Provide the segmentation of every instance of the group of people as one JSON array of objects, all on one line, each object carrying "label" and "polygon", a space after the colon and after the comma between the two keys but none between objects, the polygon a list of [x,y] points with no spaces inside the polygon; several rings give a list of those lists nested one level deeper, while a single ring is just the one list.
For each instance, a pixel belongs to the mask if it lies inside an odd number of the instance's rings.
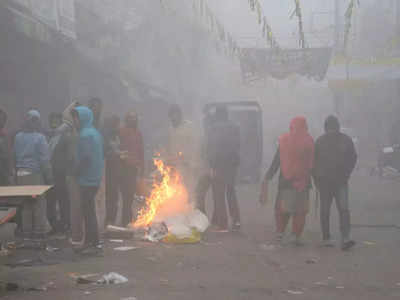
[{"label": "group of people", "polygon": [[[71,233],[71,242],[79,251],[101,251],[101,242],[99,236],[95,199],[105,173],[106,226],[116,224],[119,194],[122,199],[122,225],[127,227],[135,218],[131,210],[136,190],[136,183],[145,173],[144,147],[143,138],[138,125],[138,115],[132,111],[126,114],[123,126],[118,115],[112,115],[101,122],[103,102],[96,98],[89,100],[86,106],[74,101],[62,114],[50,114],[50,131],[43,130],[40,113],[36,110],[30,110],[27,114],[22,127],[11,140],[4,129],[7,121],[7,113],[0,109],[0,186],[15,184],[20,185],[54,185],[45,197],[38,197],[33,201],[26,201],[18,211],[18,233],[25,238],[44,239],[50,233]],[[294,243],[300,244],[309,208],[310,191],[313,181],[321,196],[321,222],[324,246],[332,246],[329,224],[330,209],[334,198],[339,212],[342,237],[342,247],[345,251],[355,244],[350,238],[350,217],[348,195],[348,181],[357,161],[357,155],[351,138],[340,132],[340,124],[336,117],[330,116],[325,123],[325,134],[315,142],[308,132],[307,123],[305,117],[296,117],[291,123],[289,132],[281,136],[278,149],[263,182],[263,192],[280,168],[279,187],[275,207],[277,239],[282,240],[290,217],[293,223],[292,234]],[[214,112],[206,116],[202,146],[198,148],[191,123],[184,120],[181,108],[174,104],[169,108],[169,117],[171,124],[168,143],[165,147],[167,162],[172,164],[181,172],[193,200],[198,208],[205,212],[205,198],[208,190],[212,188],[214,211],[211,220],[214,229],[220,231],[239,230],[241,226],[240,213],[235,187],[240,161],[240,127],[230,120],[227,106],[217,105]],[[231,219],[231,227],[229,223],[228,211]]]},{"label": "group of people", "polygon": [[137,117],[135,113],[128,113],[123,128],[119,128],[119,119],[113,116],[103,126],[100,122],[103,104],[101,99],[93,98],[85,106],[75,101],[61,114],[49,114],[50,131],[43,129],[40,113],[36,110],[31,110],[27,113],[21,129],[12,137],[8,136],[4,130],[7,120],[7,113],[0,109],[0,186],[15,185],[53,185],[52,189],[45,196],[38,196],[32,201],[27,201],[17,210],[17,234],[26,239],[42,241],[52,234],[71,235],[71,241],[77,251],[97,252],[102,250],[99,234],[95,199],[102,182],[105,168],[109,175],[106,183],[107,197],[107,222],[115,223],[115,206],[118,200],[118,191],[121,190],[124,202],[123,221],[126,226],[131,220],[130,208],[133,199],[135,176],[143,172],[143,145],[142,138],[137,126]]},{"label": "group of people", "polygon": [[278,188],[278,193],[275,205],[275,212],[277,240],[282,240],[290,218],[292,218],[292,242],[297,245],[301,245],[301,238],[306,222],[306,216],[309,211],[309,198],[313,180],[314,184],[320,195],[320,217],[323,241],[323,246],[330,247],[334,246],[330,233],[330,210],[334,198],[339,213],[340,229],[342,238],[341,242],[342,250],[348,250],[356,244],[350,237],[350,227],[349,192],[348,183],[357,161],[357,156],[354,144],[350,137],[340,132],[340,124],[337,118],[329,115],[325,122],[325,134],[318,138],[315,143],[309,134],[306,119],[302,117],[294,118],[290,125],[290,131],[279,138],[279,146],[272,163],[265,176],[262,190],[267,191],[266,187],[280,168],[280,174]]}]

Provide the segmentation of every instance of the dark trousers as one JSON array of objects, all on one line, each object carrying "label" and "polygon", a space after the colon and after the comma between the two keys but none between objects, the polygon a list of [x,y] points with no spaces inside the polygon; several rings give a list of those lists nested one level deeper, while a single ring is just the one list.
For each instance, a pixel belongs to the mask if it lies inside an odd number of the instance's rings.
[{"label": "dark trousers", "polygon": [[121,166],[121,191],[123,203],[122,214],[122,225],[125,226],[129,225],[133,220],[132,210],[132,206],[134,198],[136,192],[137,176],[137,168],[126,165]]},{"label": "dark trousers", "polygon": [[132,208],[133,201],[136,192],[137,168],[122,163],[113,159],[109,159],[106,163],[106,224],[115,224],[118,209],[119,191],[121,194],[123,203],[122,212],[122,225],[125,226],[129,225],[133,221]]},{"label": "dark trousers", "polygon": [[[66,180],[66,176],[65,172],[60,172],[54,171],[54,180],[55,184],[53,188],[48,192],[47,199],[47,214],[48,220],[53,230],[60,231],[64,231],[70,229],[70,200]],[[60,217],[60,221],[58,221],[57,208],[57,203],[59,207]]]},{"label": "dark trousers", "polygon": [[234,223],[240,222],[240,214],[239,207],[236,194],[235,183],[237,169],[232,169],[230,170],[215,170],[215,175],[213,179],[212,187],[213,191],[214,208],[214,214],[212,219],[212,223],[222,228],[228,228],[228,217],[226,207],[226,202],[227,200],[231,218]]},{"label": "dark trousers", "polygon": [[106,213],[105,220],[106,225],[111,225],[115,224],[116,220],[118,205],[120,186],[121,188],[121,168],[120,170],[121,165],[119,161],[114,158],[106,159],[106,168],[105,173],[106,171],[105,194],[105,206],[106,208],[105,215]]},{"label": "dark trousers", "polygon": [[99,187],[80,186],[81,208],[84,221],[85,225],[85,245],[97,245],[99,242],[99,238],[98,225],[96,213],[95,200],[96,195],[98,191]]},{"label": "dark trousers", "polygon": [[331,238],[330,233],[330,209],[332,205],[333,199],[335,199],[338,212],[339,213],[340,229],[343,241],[347,241],[349,239],[351,226],[350,221],[350,215],[348,195],[349,192],[347,184],[339,187],[333,187],[328,184],[322,184],[320,188],[320,196],[321,200],[320,213],[320,217],[323,239],[328,240]]},{"label": "dark trousers", "polygon": [[199,179],[196,186],[196,197],[197,207],[202,213],[206,214],[205,200],[207,193],[210,188],[212,183],[212,179],[210,175],[208,174],[203,174]]}]

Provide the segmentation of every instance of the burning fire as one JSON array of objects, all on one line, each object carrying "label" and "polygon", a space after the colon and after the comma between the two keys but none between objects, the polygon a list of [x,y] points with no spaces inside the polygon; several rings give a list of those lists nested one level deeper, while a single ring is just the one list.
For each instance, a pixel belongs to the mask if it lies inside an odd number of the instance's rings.
[{"label": "burning fire", "polygon": [[154,222],[160,222],[167,218],[178,214],[187,212],[190,208],[188,200],[188,194],[180,174],[175,168],[168,167],[159,157],[154,159],[154,163],[161,176],[161,181],[159,182],[155,180],[150,196],[146,200],[146,206],[138,213],[138,219],[131,225],[135,228],[147,227]]}]

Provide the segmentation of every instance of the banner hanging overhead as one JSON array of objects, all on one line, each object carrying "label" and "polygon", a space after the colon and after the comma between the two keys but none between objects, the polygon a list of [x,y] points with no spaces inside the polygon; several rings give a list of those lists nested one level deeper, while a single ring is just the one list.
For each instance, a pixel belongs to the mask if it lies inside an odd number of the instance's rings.
[{"label": "banner hanging overhead", "polygon": [[242,75],[245,82],[249,82],[254,81],[268,77],[272,77],[276,79],[285,79],[291,75],[296,74],[308,77],[321,82],[325,77],[330,63],[332,50],[331,48],[317,48],[295,49],[282,50],[270,49],[244,48],[246,49],[241,49],[240,61],[241,65]]}]

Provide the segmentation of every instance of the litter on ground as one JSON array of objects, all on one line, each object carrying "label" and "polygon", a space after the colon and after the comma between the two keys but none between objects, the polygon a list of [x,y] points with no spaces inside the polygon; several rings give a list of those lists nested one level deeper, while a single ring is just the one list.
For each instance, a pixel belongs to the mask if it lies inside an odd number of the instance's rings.
[{"label": "litter on ground", "polygon": [[139,249],[139,247],[129,246],[121,246],[123,247],[118,247],[114,248],[114,250],[119,251],[127,251]]},{"label": "litter on ground", "polygon": [[289,294],[296,295],[300,295],[304,294],[304,292],[299,290],[289,290],[287,291]]}]

